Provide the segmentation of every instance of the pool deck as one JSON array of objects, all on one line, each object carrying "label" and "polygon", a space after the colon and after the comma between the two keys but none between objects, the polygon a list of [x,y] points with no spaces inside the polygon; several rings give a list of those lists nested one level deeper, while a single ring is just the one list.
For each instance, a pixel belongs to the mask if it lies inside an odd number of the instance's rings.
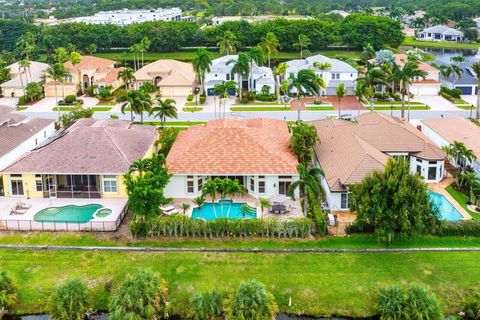
[{"label": "pool deck", "polygon": [[455,181],[454,178],[444,178],[441,182],[433,184],[428,184],[428,189],[436,193],[443,195],[457,210],[462,216],[462,220],[472,220],[472,218],[470,214],[466,211],[464,209],[445,189],[449,186]]},{"label": "pool deck", "polygon": [[[54,230],[70,230],[74,231],[91,229],[92,231],[96,230],[101,231],[107,229],[111,230],[114,225],[116,229],[116,222],[122,213],[126,205],[128,199],[124,198],[116,199],[79,199],[57,198],[32,198],[28,199],[25,197],[0,197],[0,229],[8,225],[9,229],[18,230],[51,230],[53,225]],[[89,222],[82,224],[72,224],[45,222],[43,223],[34,221],[34,216],[41,210],[52,207],[60,207],[70,205],[82,206],[89,204],[98,204],[104,207],[113,210],[111,214],[104,218],[95,217]],[[27,209],[25,213],[21,214],[10,214],[12,208],[14,208],[19,201],[27,205],[31,205],[31,208]]]}]

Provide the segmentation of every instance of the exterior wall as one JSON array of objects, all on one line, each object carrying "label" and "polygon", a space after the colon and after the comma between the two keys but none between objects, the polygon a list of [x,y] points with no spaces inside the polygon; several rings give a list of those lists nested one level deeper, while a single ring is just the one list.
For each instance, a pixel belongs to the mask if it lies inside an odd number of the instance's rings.
[{"label": "exterior wall", "polygon": [[[56,96],[55,91],[55,86],[51,84],[46,84],[45,86],[44,84],[44,89],[45,97],[54,97]],[[77,91],[76,85],[68,84],[64,86],[65,96],[72,95],[76,95]],[[63,92],[62,87],[61,85],[57,85],[57,96],[59,97],[63,97]]]},{"label": "exterior wall", "polygon": [[192,88],[188,87],[172,87],[168,86],[170,87],[159,87],[160,91],[162,94],[162,96],[173,97],[185,97],[192,93]]},{"label": "exterior wall", "polygon": [[[439,161],[435,161],[434,160],[435,164],[429,164],[430,161],[415,157],[416,156],[410,156],[410,172],[413,174],[418,173],[424,178],[426,183],[437,183],[441,181],[444,176],[444,160]],[[430,167],[436,167],[436,174],[434,179],[428,179],[428,172]]]},{"label": "exterior wall", "polygon": [[19,97],[24,95],[24,91],[22,88],[10,87],[2,87],[1,90],[4,97]]},{"label": "exterior wall", "polygon": [[410,92],[415,96],[420,95],[420,96],[429,95],[438,95],[438,91],[439,92],[441,87],[440,83],[436,84],[414,84],[416,83],[412,84],[410,88]]},{"label": "exterior wall", "polygon": [[35,148],[36,146],[44,141],[53,134],[56,132],[53,121],[52,123],[24,142],[8,153],[2,157],[0,157],[0,170],[4,169],[27,152]]}]

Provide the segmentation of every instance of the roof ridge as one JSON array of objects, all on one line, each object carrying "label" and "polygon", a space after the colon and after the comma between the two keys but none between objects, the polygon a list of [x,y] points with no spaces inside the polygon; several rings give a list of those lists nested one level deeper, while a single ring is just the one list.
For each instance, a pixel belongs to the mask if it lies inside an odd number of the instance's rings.
[{"label": "roof ridge", "polygon": [[124,153],[119,147],[113,138],[106,129],[108,129],[105,127],[101,127],[106,134],[112,142],[117,150],[119,151],[122,156],[127,162],[128,163],[130,163],[129,159],[127,157]]}]

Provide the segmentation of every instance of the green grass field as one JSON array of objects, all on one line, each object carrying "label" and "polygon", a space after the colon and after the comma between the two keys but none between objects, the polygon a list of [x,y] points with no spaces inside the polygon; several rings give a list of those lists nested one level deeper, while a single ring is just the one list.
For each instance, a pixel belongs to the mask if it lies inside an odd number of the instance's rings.
[{"label": "green grass field", "polygon": [[61,112],[67,112],[72,111],[74,107],[70,106],[62,106],[58,107],[53,107],[52,110],[53,111],[57,112],[59,108]]},{"label": "green grass field", "polygon": [[[375,106],[374,109],[377,110],[392,110],[396,111],[401,110],[401,106],[397,105],[392,105],[390,106]],[[428,110],[431,108],[425,105],[411,105],[410,110]],[[408,108],[409,107],[405,106],[405,110],[408,110]],[[367,106],[365,107],[369,109],[369,106]]]},{"label": "green grass field", "polygon": [[[37,313],[45,311],[53,289],[62,282],[71,277],[81,277],[87,280],[92,292],[91,296],[97,310],[106,310],[109,294],[104,287],[111,280],[115,291],[126,274],[141,268],[148,268],[160,274],[169,283],[173,314],[184,314],[188,308],[192,292],[210,290],[214,288],[227,290],[231,289],[241,281],[255,279],[266,284],[273,293],[282,312],[318,315],[370,316],[375,314],[374,303],[378,288],[389,285],[418,283],[429,287],[441,298],[447,313],[454,313],[459,304],[463,289],[472,287],[480,277],[480,253],[457,252],[453,253],[416,253],[288,254],[214,253],[158,253],[70,252],[20,251],[0,250],[0,266],[14,276],[20,289],[20,302],[16,313]],[[293,305],[287,306],[290,298]]]},{"label": "green grass field", "polygon": [[306,109],[312,111],[326,111],[335,110],[333,106],[307,106]]},{"label": "green grass field", "polygon": [[469,210],[467,206],[468,196],[454,189],[452,185],[449,185],[445,190],[461,205],[463,209],[469,213],[474,219],[480,220],[480,213],[477,213],[473,211]]},{"label": "green grass field", "polygon": [[465,49],[476,50],[480,48],[480,44],[476,43],[465,43],[445,41],[419,41],[411,37],[406,37],[402,45],[402,46],[425,47],[433,48],[456,49]]},{"label": "green grass field", "polygon": [[184,107],[182,110],[182,111],[187,112],[199,112],[203,110],[203,108],[201,107]]},{"label": "green grass field", "polygon": [[[394,105],[398,105],[400,106],[402,105],[402,101],[376,101],[374,104],[374,106]],[[424,103],[411,101],[410,104],[412,106],[425,106],[425,104]],[[405,102],[405,106],[409,105],[408,104],[406,100]]]},{"label": "green grass field", "polygon": [[22,111],[28,109],[28,107],[26,106],[17,106],[16,109],[16,111]]},{"label": "green grass field", "polygon": [[96,112],[104,112],[111,111],[113,107],[105,106],[98,105],[91,108],[92,109]]}]

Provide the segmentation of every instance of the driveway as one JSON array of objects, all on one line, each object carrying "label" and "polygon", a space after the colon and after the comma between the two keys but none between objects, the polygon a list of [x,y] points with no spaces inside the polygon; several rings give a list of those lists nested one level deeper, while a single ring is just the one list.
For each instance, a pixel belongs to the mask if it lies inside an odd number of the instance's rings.
[{"label": "driveway", "polygon": [[11,107],[16,107],[18,102],[18,98],[5,97],[1,97],[3,98],[0,98],[0,105],[3,105]]},{"label": "driveway", "polygon": [[456,106],[446,99],[440,96],[436,95],[431,95],[433,96],[416,96],[411,100],[421,102],[427,105],[431,108],[431,110],[445,111],[452,110],[459,110]]},{"label": "driveway", "polygon": [[[56,106],[56,98],[54,97],[47,97],[43,99],[30,106],[29,105],[28,111],[31,112],[51,112],[54,107]],[[97,98],[93,97],[84,97],[86,96],[78,98],[84,100],[84,105],[82,106],[89,108],[94,106],[98,104],[99,100]],[[60,96],[58,99],[61,100]]]},{"label": "driveway", "polygon": [[461,95],[461,98],[468,103],[473,105],[474,106],[478,105],[477,104],[477,96],[475,95]]}]

